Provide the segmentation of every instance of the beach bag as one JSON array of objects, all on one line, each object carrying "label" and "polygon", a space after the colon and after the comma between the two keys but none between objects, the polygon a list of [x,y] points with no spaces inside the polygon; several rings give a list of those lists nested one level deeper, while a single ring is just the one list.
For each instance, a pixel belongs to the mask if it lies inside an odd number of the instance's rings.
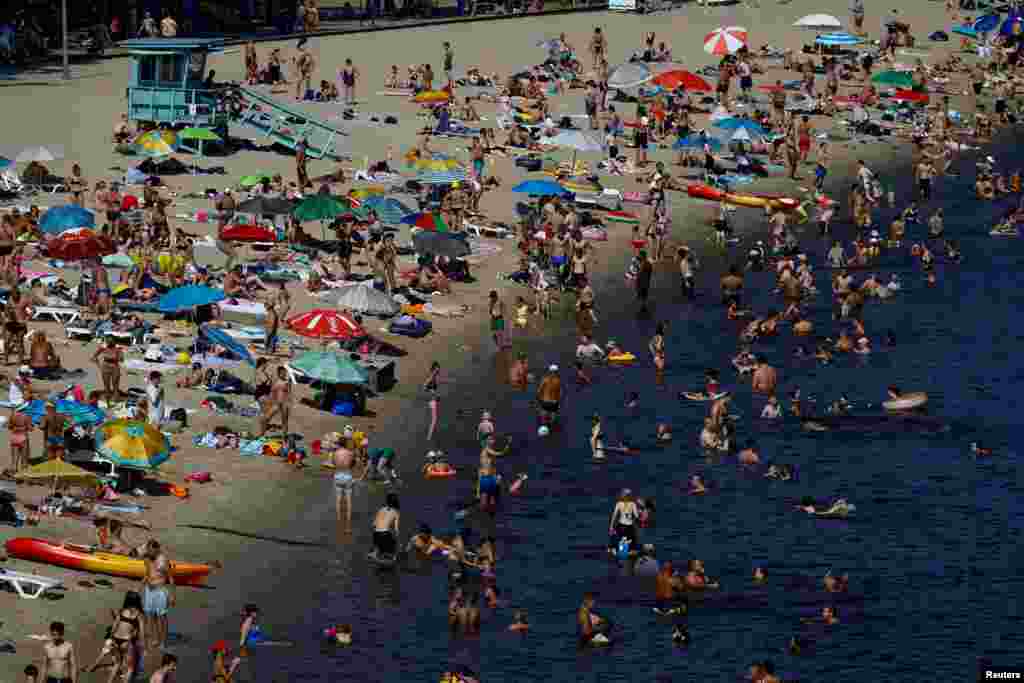
[{"label": "beach bag", "polygon": [[343,416],[353,416],[355,412],[355,404],[350,401],[336,401],[331,409],[332,414]]},{"label": "beach bag", "polygon": [[625,537],[621,537],[618,542],[615,555],[618,560],[622,561],[629,560],[631,545],[629,538]]}]

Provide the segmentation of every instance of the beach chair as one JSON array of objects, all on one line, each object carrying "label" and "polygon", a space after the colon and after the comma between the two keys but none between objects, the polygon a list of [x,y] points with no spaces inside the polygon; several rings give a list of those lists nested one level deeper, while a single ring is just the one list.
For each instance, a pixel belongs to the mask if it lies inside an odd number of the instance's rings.
[{"label": "beach chair", "polygon": [[81,311],[75,308],[71,308],[47,306],[37,306],[32,309],[31,320],[38,320],[44,316],[46,316],[50,319],[61,324],[66,327],[73,324],[78,321],[81,316]]},{"label": "beach chair", "polygon": [[11,571],[0,568],[0,583],[8,583],[20,597],[28,599],[37,599],[48,591],[62,585],[62,580],[54,579],[37,575]]}]

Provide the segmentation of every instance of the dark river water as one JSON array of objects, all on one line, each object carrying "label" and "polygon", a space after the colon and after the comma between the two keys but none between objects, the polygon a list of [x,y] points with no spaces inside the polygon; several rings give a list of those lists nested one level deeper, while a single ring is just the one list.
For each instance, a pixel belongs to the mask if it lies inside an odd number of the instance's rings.
[{"label": "dark river water", "polygon": [[[612,337],[643,358],[633,367],[597,369],[593,388],[567,391],[561,428],[545,440],[537,437],[531,393],[515,394],[492,383],[496,364],[485,344],[455,377],[444,402],[446,447],[463,472],[455,481],[424,482],[416,476],[426,409],[411,411],[406,430],[376,440],[398,442],[407,482],[402,489],[404,536],[421,520],[443,535],[459,528],[452,509],[472,496],[478,452],[472,436],[480,409],[490,408],[517,448],[498,465],[506,480],[522,471],[530,475],[523,496],[505,496],[494,524],[500,557],[498,583],[507,606],[484,611],[481,635],[455,638],[446,630],[447,578],[442,562],[385,573],[367,566],[368,516],[382,503],[383,491],[363,492],[357,504],[354,538],[337,536],[328,485],[309,506],[303,536],[328,538],[329,550],[298,548],[253,597],[263,603],[265,631],[298,642],[294,648],[265,648],[254,653],[239,678],[254,681],[435,681],[450,665],[468,666],[489,683],[536,681],[734,681],[756,660],[770,659],[785,679],[911,681],[928,672],[937,680],[968,680],[981,656],[998,663],[1022,663],[1020,537],[1023,518],[1016,450],[1021,418],[1024,251],[1018,239],[989,237],[990,220],[1006,207],[956,199],[973,178],[972,162],[962,162],[965,178],[944,183],[938,198],[947,211],[947,233],[960,242],[966,259],[959,267],[938,263],[938,286],[931,288],[906,253],[884,253],[875,273],[901,272],[905,290],[885,302],[869,301],[864,318],[874,340],[893,329],[897,342],[866,357],[843,357],[827,368],[793,357],[793,337],[786,328],[777,339],[756,345],[780,371],[782,397],[797,386],[821,405],[845,392],[861,413],[876,415],[887,384],[928,392],[927,418],[912,424],[884,420],[864,429],[806,433],[792,417],[774,423],[758,418],[764,400],[752,399],[728,363],[736,348],[736,328],[726,323],[715,292],[718,267],[710,256],[697,303],[681,301],[672,272],[656,276],[654,315],[641,319],[617,268],[598,292],[601,309],[600,341]],[[642,532],[642,541],[656,544],[659,559],[701,559],[723,588],[690,606],[688,648],[671,645],[671,624],[652,613],[653,584],[610,561],[603,548],[615,495],[624,485],[657,502],[656,524]],[[766,461],[798,465],[799,481],[783,483],[763,478],[764,468],[740,468],[733,456],[706,458],[696,440],[707,405],[677,400],[677,392],[696,388],[709,367],[721,368],[725,388],[735,389],[740,439],[755,439]],[[588,447],[589,417],[600,412],[611,437],[650,446],[657,421],[670,421],[677,436],[672,446],[594,463]],[[615,622],[614,643],[609,649],[577,649],[573,614],[586,590],[597,593],[596,611]],[[573,331],[569,320],[526,345],[535,368],[553,362],[570,369]],[[815,519],[793,511],[793,502],[806,495],[821,499],[846,498],[858,507],[854,516],[840,522]],[[669,320],[669,369],[663,386],[656,386],[645,348],[658,320]],[[748,275],[749,304],[759,313],[779,307],[766,273]],[[342,650],[325,648],[318,634],[325,626],[348,622],[356,628],[355,646]],[[817,329],[835,336],[828,295],[823,292],[809,307]],[[849,594],[830,597],[821,591],[821,577],[829,570],[850,575]],[[830,603],[840,607],[841,623],[830,628],[800,622]],[[524,637],[507,632],[513,609],[528,609],[533,629]],[[687,497],[685,480],[697,472],[712,483],[712,496]],[[976,462],[967,445],[976,439],[996,451],[993,458]],[[757,588],[749,578],[754,565],[767,570],[768,584]],[[625,410],[622,396],[633,388],[641,395],[639,408]],[[795,635],[806,643],[802,655],[789,655],[785,644]],[[822,264],[824,247],[807,236],[812,262]],[[828,270],[817,270],[818,290],[829,291]],[[470,519],[475,544],[485,523]],[[995,153],[1001,160],[1015,156],[1008,146]],[[840,224],[836,234],[849,240],[851,228]],[[922,227],[913,227],[910,241],[922,239]],[[407,391],[420,378],[405,378]],[[225,621],[225,635],[238,626]]]}]

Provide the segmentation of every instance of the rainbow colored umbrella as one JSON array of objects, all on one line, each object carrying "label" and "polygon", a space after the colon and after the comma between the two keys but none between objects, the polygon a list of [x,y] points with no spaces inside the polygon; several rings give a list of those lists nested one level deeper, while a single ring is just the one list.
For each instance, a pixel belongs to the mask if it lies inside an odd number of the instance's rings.
[{"label": "rainbow colored umbrella", "polygon": [[146,422],[122,419],[109,422],[97,429],[96,436],[97,451],[116,465],[121,467],[150,470],[155,469],[169,458],[171,453],[170,443],[166,436],[155,427]]},{"label": "rainbow colored umbrella", "polygon": [[401,219],[401,223],[425,230],[440,232],[449,232],[450,228],[440,213],[424,212],[407,215]]}]

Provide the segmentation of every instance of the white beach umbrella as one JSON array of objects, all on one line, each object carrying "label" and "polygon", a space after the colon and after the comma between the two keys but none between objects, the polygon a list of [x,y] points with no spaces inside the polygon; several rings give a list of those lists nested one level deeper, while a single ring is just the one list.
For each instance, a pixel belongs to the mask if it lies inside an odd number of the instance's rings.
[{"label": "white beach umbrella", "polygon": [[64,151],[62,147],[58,146],[32,146],[23,148],[11,157],[13,161],[20,163],[33,162],[48,162],[58,160],[64,158]]},{"label": "white beach umbrella", "polygon": [[612,89],[624,89],[636,87],[650,81],[653,77],[653,75],[648,67],[641,63],[635,62],[628,62],[615,68],[608,78],[608,87]]},{"label": "white beach umbrella", "polygon": [[796,27],[801,28],[821,30],[830,30],[837,29],[842,27],[842,22],[837,18],[833,16],[824,14],[813,14],[802,17],[793,24]]},{"label": "white beach umbrella", "polygon": [[704,51],[710,54],[719,55],[732,54],[747,44],[748,38],[747,28],[735,26],[730,27],[718,28],[706,35],[704,41]]}]

